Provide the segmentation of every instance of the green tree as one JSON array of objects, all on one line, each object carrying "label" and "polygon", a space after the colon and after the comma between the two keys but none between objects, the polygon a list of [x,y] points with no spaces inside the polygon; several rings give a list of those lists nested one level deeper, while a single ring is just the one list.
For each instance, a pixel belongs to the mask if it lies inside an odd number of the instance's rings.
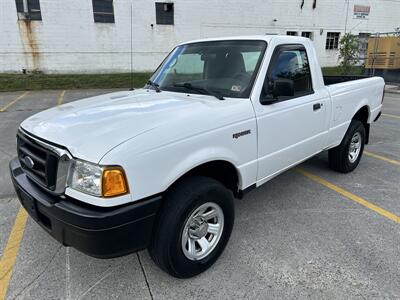
[{"label": "green tree", "polygon": [[356,36],[350,33],[346,33],[341,39],[339,43],[339,54],[340,68],[340,72],[344,75],[349,74],[355,65],[357,64],[359,55],[360,47],[358,36]]}]

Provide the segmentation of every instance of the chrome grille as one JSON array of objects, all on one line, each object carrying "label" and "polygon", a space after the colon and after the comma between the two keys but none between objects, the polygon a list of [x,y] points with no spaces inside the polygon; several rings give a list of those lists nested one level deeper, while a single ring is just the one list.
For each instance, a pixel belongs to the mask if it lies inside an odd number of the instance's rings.
[{"label": "chrome grille", "polygon": [[17,145],[18,157],[22,167],[29,178],[46,188],[52,191],[56,190],[58,164],[59,158],[57,154],[44,147],[31,138],[20,132],[17,135]]}]

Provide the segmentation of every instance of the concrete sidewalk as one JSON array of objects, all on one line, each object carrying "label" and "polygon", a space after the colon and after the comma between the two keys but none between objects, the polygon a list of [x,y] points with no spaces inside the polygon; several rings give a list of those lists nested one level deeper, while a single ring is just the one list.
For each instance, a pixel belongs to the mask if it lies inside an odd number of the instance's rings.
[{"label": "concrete sidewalk", "polygon": [[400,84],[394,84],[390,83],[392,84],[386,84],[385,87],[385,92],[389,93],[400,94]]}]

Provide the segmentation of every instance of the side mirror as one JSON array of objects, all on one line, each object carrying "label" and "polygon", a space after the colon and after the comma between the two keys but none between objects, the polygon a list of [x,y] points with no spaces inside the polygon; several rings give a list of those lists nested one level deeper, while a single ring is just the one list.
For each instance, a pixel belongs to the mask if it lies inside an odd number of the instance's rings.
[{"label": "side mirror", "polygon": [[294,85],[293,80],[287,79],[276,79],[273,83],[272,94],[274,98],[276,98],[280,96],[294,96]]},{"label": "side mirror", "polygon": [[293,80],[287,79],[277,79],[269,83],[270,87],[268,90],[268,88],[264,86],[263,89],[262,95],[263,95],[260,100],[261,104],[265,105],[269,105],[274,103],[278,101],[278,97],[283,96],[294,96],[294,85]]}]

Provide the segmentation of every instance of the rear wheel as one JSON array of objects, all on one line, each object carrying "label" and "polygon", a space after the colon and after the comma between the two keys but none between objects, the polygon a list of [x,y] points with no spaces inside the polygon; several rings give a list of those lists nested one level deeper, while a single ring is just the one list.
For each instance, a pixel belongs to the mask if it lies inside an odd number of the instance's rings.
[{"label": "rear wheel", "polygon": [[157,265],[172,276],[180,278],[186,278],[194,276],[208,269],[217,259],[223,251],[229,239],[233,227],[234,217],[233,193],[215,179],[199,176],[187,178],[183,180],[166,193],[163,206],[159,215],[149,251],[150,255]]},{"label": "rear wheel", "polygon": [[330,149],[328,153],[329,157],[329,164],[332,169],[343,173],[347,173],[353,171],[358,165],[362,155],[364,149],[365,139],[366,132],[363,123],[357,120],[352,120],[348,129],[340,145],[334,148]]}]

